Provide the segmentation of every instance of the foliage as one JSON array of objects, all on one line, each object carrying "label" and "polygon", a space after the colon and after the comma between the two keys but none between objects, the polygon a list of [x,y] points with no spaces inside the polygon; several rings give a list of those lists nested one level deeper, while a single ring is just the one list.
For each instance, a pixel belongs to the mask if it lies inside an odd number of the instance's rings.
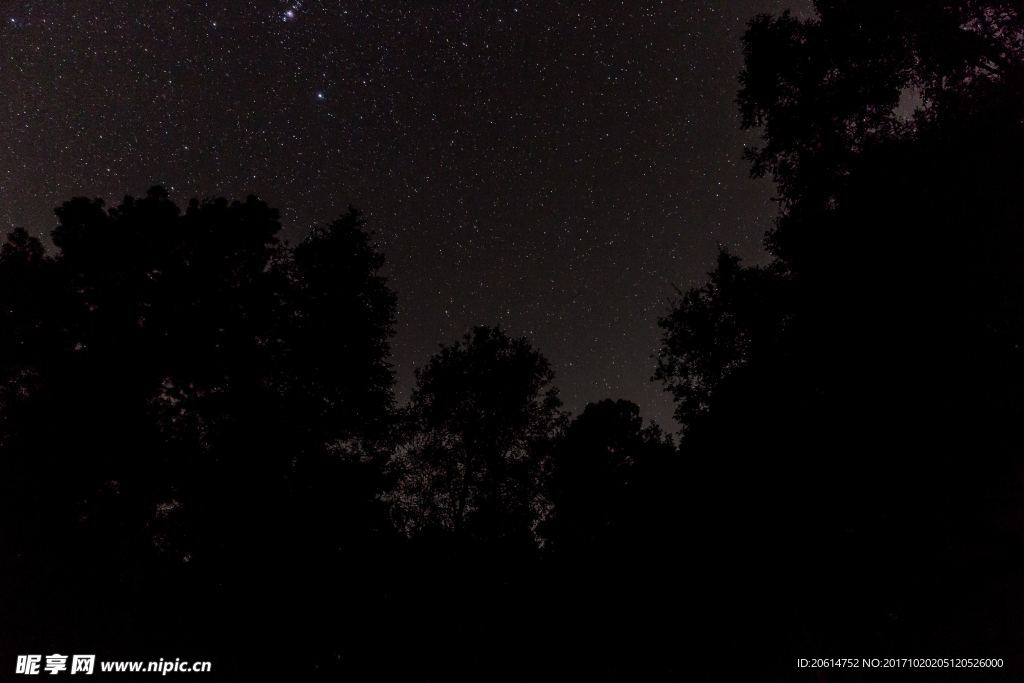
[{"label": "foliage", "polygon": [[461,340],[443,348],[418,373],[409,408],[411,435],[396,463],[399,480],[394,499],[400,524],[409,531],[424,527],[497,539],[508,537],[525,538],[545,511],[540,484],[564,418],[548,361],[523,338],[511,338],[498,328],[477,327]]}]

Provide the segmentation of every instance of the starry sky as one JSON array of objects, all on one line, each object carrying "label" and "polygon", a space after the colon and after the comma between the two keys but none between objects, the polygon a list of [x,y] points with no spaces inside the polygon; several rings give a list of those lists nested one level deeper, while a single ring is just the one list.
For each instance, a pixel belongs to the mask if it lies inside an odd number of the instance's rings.
[{"label": "starry sky", "polygon": [[674,288],[700,284],[721,243],[748,259],[762,259],[761,241],[776,212],[769,183],[751,181],[740,153],[755,137],[739,130],[734,103],[745,23],[756,13],[806,10],[806,0],[569,1],[565,0],[294,0],[168,1],[0,0],[0,227],[22,226],[46,236],[55,224],[52,208],[73,195],[105,197],[111,203],[163,183],[181,205],[194,196],[257,194],[281,210],[285,237],[295,241],[314,223],[330,221],[351,203],[363,210],[388,258],[387,274],[399,297],[399,324],[392,352],[402,394],[408,391],[415,366],[475,324],[500,324],[512,333],[528,335],[552,362],[566,407],[578,411],[587,401],[616,396],[636,401],[647,416],[672,429],[670,399],[651,378],[658,338],[657,318],[666,311]]}]

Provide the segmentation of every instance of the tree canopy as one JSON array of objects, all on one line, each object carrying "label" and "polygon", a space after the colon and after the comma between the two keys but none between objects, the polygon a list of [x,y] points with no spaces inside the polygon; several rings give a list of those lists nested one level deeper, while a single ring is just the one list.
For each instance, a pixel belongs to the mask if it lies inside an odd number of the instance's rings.
[{"label": "tree canopy", "polygon": [[399,479],[394,500],[402,524],[411,528],[424,526],[496,539],[507,537],[527,538],[544,513],[542,481],[554,441],[565,421],[556,389],[552,388],[553,373],[547,360],[523,338],[512,338],[497,328],[477,327],[461,340],[444,347],[417,372],[417,382],[409,404],[410,438],[397,465]]},{"label": "tree canopy", "polygon": [[[1023,540],[1012,531],[1021,495],[1013,436],[1021,409],[1022,249],[1020,185],[1022,28],[1019,8],[1011,3],[970,2],[917,4],[816,2],[816,17],[764,16],[753,21],[745,38],[746,60],[738,99],[745,125],[759,129],[763,144],[749,152],[754,175],[770,175],[776,182],[782,212],[766,241],[772,261],[748,267],[723,254],[707,285],[685,293],[661,322],[664,333],[657,374],[677,399],[677,415],[686,429],[683,451],[695,462],[694,480],[685,486],[693,512],[718,504],[721,511],[716,529],[699,535],[705,581],[730,597],[726,615],[746,608],[765,617],[754,620],[750,634],[768,653],[831,652],[854,645],[876,651],[904,647],[1013,649],[1010,632],[978,636],[988,619],[1021,600],[1020,577],[1012,562]],[[942,615],[928,602],[941,592],[950,598]],[[703,610],[710,620],[724,608],[711,600]],[[744,563],[762,568],[743,573]]]}]

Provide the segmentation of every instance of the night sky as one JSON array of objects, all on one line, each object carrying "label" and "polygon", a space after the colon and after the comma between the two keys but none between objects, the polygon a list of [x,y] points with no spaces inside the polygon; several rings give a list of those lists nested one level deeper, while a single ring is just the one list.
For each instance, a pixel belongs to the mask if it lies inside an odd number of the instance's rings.
[{"label": "night sky", "polygon": [[638,402],[646,415],[671,427],[671,402],[651,377],[658,334],[656,323],[673,294],[672,283],[684,288],[701,282],[720,243],[749,258],[762,258],[761,240],[776,211],[768,183],[750,181],[741,148],[754,137],[739,131],[734,101],[744,25],[757,12],[778,12],[795,3],[775,0],[644,2],[337,0],[199,2],[194,1],[0,1],[0,226],[22,226],[45,236],[56,222],[51,209],[73,195],[102,196],[111,203],[163,183],[181,205],[194,196],[257,194],[281,210],[286,236],[294,241],[313,223],[332,220],[350,203],[364,210],[388,259],[388,274],[399,297],[399,324],[393,355],[402,392],[408,391],[416,364],[475,324],[496,324],[529,337],[552,361],[566,406],[577,411],[586,401],[618,396]]}]

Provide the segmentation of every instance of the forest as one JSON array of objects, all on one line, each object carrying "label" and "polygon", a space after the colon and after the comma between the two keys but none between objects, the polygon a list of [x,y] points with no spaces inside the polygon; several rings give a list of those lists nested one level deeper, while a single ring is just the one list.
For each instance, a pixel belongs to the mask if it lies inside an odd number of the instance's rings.
[{"label": "forest", "polygon": [[611,396],[573,414],[562,406],[552,365],[533,343],[485,321],[422,362],[408,400],[398,401],[388,352],[399,312],[370,223],[355,208],[292,244],[282,239],[280,213],[257,198],[195,200],[179,207],[159,185],[115,205],[79,196],[60,205],[48,240],[14,229],[0,250],[0,647],[10,656],[54,647],[142,659],[177,656],[214,662],[204,680],[531,681],[868,680],[862,671],[801,671],[797,657],[1000,657],[1007,666],[970,679],[929,671],[944,680],[1008,680],[1024,669],[1024,475],[1021,430],[1024,400],[1024,9],[1017,2],[970,0],[930,3],[818,0],[814,17],[759,16],[748,25],[737,102],[742,123],[761,137],[746,153],[753,175],[775,183],[778,211],[762,263],[749,265],[723,249],[705,283],[680,293],[659,319],[663,339],[650,371],[676,402],[673,433],[645,420],[635,404]]}]

